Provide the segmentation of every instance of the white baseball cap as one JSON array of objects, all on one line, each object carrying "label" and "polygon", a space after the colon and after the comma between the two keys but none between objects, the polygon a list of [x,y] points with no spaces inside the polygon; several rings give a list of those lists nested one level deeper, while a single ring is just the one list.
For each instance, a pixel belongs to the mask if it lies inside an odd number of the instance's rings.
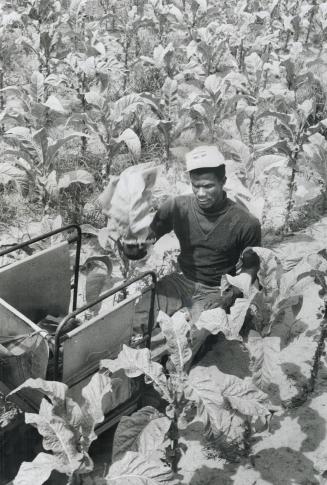
[{"label": "white baseball cap", "polygon": [[186,170],[190,171],[201,168],[215,168],[225,164],[225,160],[222,154],[215,145],[210,145],[206,146],[200,146],[185,154],[186,164]]}]

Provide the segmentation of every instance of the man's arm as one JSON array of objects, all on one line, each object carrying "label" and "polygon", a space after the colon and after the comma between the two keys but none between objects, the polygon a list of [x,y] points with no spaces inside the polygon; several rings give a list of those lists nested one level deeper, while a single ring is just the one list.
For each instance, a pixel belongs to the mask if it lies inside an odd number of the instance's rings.
[{"label": "man's arm", "polygon": [[239,242],[239,249],[241,253],[245,248],[250,247],[261,247],[261,223],[256,219],[254,219],[243,225],[240,235]]},{"label": "man's arm", "polygon": [[150,223],[149,239],[155,239],[156,241],[166,234],[173,230],[173,219],[174,205],[175,203],[173,198],[170,198],[160,206],[156,213],[151,224]]}]

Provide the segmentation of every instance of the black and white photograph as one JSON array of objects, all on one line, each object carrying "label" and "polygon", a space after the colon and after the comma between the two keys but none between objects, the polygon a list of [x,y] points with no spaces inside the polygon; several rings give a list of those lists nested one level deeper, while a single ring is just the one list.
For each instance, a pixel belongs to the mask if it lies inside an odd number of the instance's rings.
[{"label": "black and white photograph", "polygon": [[327,2],[319,0],[0,0],[0,485],[327,485]]}]

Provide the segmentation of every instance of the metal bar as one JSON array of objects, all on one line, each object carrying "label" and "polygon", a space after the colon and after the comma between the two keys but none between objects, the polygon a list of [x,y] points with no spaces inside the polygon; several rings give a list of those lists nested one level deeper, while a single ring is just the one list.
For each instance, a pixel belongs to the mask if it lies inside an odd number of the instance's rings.
[{"label": "metal bar", "polygon": [[62,336],[64,328],[68,321],[75,317],[79,314],[90,308],[96,304],[115,294],[123,289],[140,280],[151,275],[153,288],[152,289],[150,310],[149,319],[149,324],[151,324],[151,331],[152,331],[154,316],[153,317],[154,306],[154,302],[157,279],[156,273],[152,271],[147,271],[138,276],[131,279],[123,283],[112,289],[105,292],[96,299],[92,303],[86,304],[80,308],[72,312],[63,319],[58,326],[55,334],[54,351],[54,380],[59,380],[59,357],[60,337]]},{"label": "metal bar", "polygon": [[72,307],[73,311],[76,310],[77,306],[78,288],[79,277],[80,261],[81,245],[82,237],[82,231],[80,226],[76,225],[77,236],[76,245],[75,261],[74,272],[74,287],[73,298]]},{"label": "metal bar", "polygon": [[82,231],[79,225],[75,224],[72,224],[46,233],[23,242],[15,245],[9,248],[0,251],[0,257],[35,243],[48,238],[57,234],[68,231],[72,229],[76,230],[77,234],[76,236],[71,238],[68,240],[69,244],[76,242],[76,250],[74,272],[74,282],[72,287],[74,287],[72,307],[74,311],[77,306],[78,287],[79,277],[80,254],[81,250]]},{"label": "metal bar", "polygon": [[151,349],[150,348],[152,331],[154,326],[154,308],[156,292],[157,277],[155,281],[156,282],[152,285],[151,292],[151,296],[149,313],[148,326],[148,331],[147,348]]}]

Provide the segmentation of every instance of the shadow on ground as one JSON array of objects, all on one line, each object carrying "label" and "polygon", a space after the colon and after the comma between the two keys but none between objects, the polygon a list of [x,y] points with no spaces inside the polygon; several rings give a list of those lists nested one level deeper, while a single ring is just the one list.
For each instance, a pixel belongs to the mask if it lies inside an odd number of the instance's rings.
[{"label": "shadow on ground", "polygon": [[296,451],[287,447],[276,448],[270,448],[262,450],[255,455],[252,455],[252,462],[256,470],[260,473],[262,478],[272,485],[284,485],[293,483],[299,485],[319,485],[319,481],[313,476],[318,473],[312,461],[305,457],[302,452]]}]

